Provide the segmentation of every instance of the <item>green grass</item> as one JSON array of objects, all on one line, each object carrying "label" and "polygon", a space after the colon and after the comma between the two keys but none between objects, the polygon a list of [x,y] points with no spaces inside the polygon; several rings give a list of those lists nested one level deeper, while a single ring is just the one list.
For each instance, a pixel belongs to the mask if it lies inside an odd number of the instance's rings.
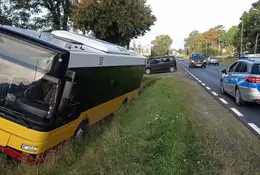
[{"label": "green grass", "polygon": [[223,65],[229,66],[237,60],[237,58],[219,58],[219,62],[222,66]]},{"label": "green grass", "polygon": [[106,122],[102,125],[94,126],[89,133],[90,137],[85,141],[71,143],[58,154],[50,155],[48,159],[43,164],[36,166],[17,165],[6,161],[4,157],[1,158],[2,162],[0,169],[0,174],[40,174],[45,175],[58,174],[83,174],[96,175],[100,174],[117,175],[121,174],[140,175],[167,175],[172,174],[176,175],[207,174],[217,163],[207,152],[202,140],[201,140],[189,119],[192,116],[197,114],[191,107],[190,97],[194,91],[193,86],[179,79],[165,78],[153,79],[155,78],[145,78],[142,85],[141,92],[137,99],[130,103],[122,110],[118,112],[113,120]]}]

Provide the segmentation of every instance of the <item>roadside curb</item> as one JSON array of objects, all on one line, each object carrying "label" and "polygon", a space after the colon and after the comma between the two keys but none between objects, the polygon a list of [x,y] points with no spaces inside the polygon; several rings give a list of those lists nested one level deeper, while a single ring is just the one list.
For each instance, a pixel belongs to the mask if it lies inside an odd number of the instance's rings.
[{"label": "roadside curb", "polygon": [[241,119],[245,116],[240,112],[240,111],[235,108],[230,107],[228,102],[224,99],[219,96],[219,94],[211,90],[211,88],[209,87],[203,82],[194,75],[181,64],[182,63],[177,62],[177,64],[183,68],[188,74],[191,78],[192,78],[204,89],[216,100],[232,113],[237,119],[259,138],[260,138],[260,128],[259,128],[253,123],[248,123]]}]

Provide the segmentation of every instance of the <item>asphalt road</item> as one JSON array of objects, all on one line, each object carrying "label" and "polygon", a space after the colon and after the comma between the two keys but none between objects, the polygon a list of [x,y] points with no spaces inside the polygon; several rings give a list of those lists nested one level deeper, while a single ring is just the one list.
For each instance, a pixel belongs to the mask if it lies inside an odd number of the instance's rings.
[{"label": "asphalt road", "polygon": [[198,79],[198,81],[202,81],[200,83],[206,87],[210,87],[206,90],[210,90],[212,94],[219,97],[224,104],[233,109],[233,113],[234,111],[243,123],[247,124],[252,128],[259,134],[260,134],[260,105],[256,104],[247,104],[246,106],[240,107],[235,104],[234,99],[234,98],[227,95],[222,95],[220,92],[220,78],[222,74],[221,71],[222,70],[228,67],[226,66],[212,66],[210,65],[206,67],[208,68],[189,68],[187,59],[183,61],[179,61],[179,65],[180,64]]}]

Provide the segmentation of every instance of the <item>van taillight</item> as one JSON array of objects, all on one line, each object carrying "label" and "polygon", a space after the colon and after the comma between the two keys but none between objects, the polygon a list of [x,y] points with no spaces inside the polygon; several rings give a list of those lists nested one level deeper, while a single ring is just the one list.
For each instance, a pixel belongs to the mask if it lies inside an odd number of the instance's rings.
[{"label": "van taillight", "polygon": [[252,83],[260,83],[260,77],[248,77],[247,80],[247,82]]}]

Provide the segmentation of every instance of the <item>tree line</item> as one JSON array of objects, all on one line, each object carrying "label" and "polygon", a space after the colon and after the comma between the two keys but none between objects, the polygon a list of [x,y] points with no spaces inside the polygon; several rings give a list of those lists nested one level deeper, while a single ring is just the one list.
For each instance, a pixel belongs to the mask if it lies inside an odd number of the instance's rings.
[{"label": "tree line", "polygon": [[258,2],[253,3],[249,10],[246,12],[244,12],[240,18],[240,23],[234,26],[227,30],[225,28],[223,25],[220,25],[212,28],[205,32],[201,33],[195,30],[191,32],[187,38],[185,38],[185,44],[184,46],[186,55],[194,52],[200,52],[209,55],[237,55],[242,52],[253,53],[260,53],[259,43],[260,35],[260,0],[256,1]]},{"label": "tree line", "polygon": [[217,26],[209,29],[208,31],[201,33],[199,31],[195,30],[190,33],[188,37],[184,39],[185,43],[184,48],[186,54],[190,54],[194,52],[197,52],[202,53],[208,56],[213,55],[232,55],[234,50],[234,37],[238,31],[240,29],[236,26],[233,26],[227,30],[225,28],[222,24]]},{"label": "tree line", "polygon": [[29,29],[45,31],[60,30],[67,30],[80,31],[84,34],[88,33],[100,39],[120,45],[129,47],[130,40],[139,36],[143,36],[150,28],[156,20],[156,18],[152,13],[150,6],[146,4],[146,0],[67,0],[0,0],[0,24],[12,25],[17,27]]}]

